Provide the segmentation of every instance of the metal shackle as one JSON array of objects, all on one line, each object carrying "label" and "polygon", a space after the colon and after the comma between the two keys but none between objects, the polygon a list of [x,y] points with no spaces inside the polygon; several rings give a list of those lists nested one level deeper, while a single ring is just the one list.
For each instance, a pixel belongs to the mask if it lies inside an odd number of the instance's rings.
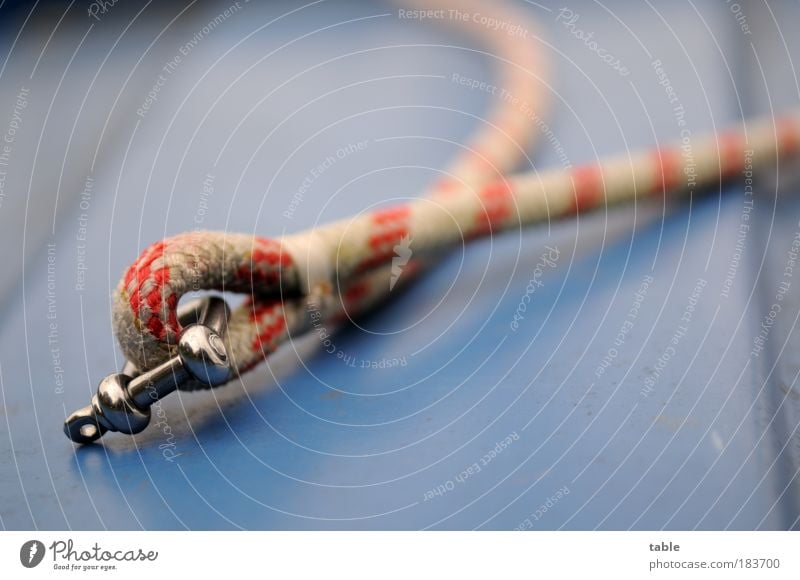
[{"label": "metal shackle", "polygon": [[95,442],[108,430],[130,434],[139,433],[148,426],[151,416],[150,407],[154,403],[182,386],[195,382],[207,387],[213,387],[227,382],[232,374],[230,360],[223,340],[230,311],[224,299],[215,295],[195,300],[179,309],[178,318],[183,327],[177,347],[178,355],[141,375],[131,363],[126,363],[121,373],[111,374],[100,382],[96,395],[92,399],[91,404],[72,413],[64,422],[64,433],[75,442],[83,444]]}]

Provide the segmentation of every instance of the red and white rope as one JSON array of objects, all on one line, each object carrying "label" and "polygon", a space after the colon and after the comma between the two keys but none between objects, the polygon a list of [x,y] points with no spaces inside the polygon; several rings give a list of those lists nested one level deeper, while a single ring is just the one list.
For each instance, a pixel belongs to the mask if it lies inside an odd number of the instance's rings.
[{"label": "red and white rope", "polygon": [[[277,240],[224,232],[195,232],[178,235],[153,244],[129,267],[117,289],[114,304],[114,329],[125,355],[141,369],[150,369],[173,355],[181,329],[177,321],[177,304],[183,294],[198,288],[246,293],[250,298],[231,314],[226,341],[235,368],[241,373],[258,364],[284,340],[312,329],[321,321],[335,321],[369,308],[390,294],[393,250],[404,239],[412,239],[415,255],[422,256],[479,237],[616,203],[708,186],[742,171],[748,158],[755,170],[800,149],[800,114],[754,122],[720,134],[693,139],[690,156],[677,145],[614,158],[595,165],[539,173],[533,172],[501,178],[496,171],[506,172],[516,163],[521,146],[529,146],[537,131],[530,119],[506,102],[490,113],[495,127],[480,131],[470,153],[457,159],[450,173],[454,179],[437,183],[432,192],[410,203],[382,209]],[[534,40],[492,33],[476,23],[464,28],[499,58],[502,80],[530,102],[545,108],[546,66]],[[536,29],[528,16],[498,2],[491,5],[494,18],[523,24],[530,32]],[[478,10],[475,1],[451,0],[444,5],[465,11]],[[405,279],[416,266],[412,263],[402,273]],[[410,4],[424,9],[424,0],[413,0]]]}]

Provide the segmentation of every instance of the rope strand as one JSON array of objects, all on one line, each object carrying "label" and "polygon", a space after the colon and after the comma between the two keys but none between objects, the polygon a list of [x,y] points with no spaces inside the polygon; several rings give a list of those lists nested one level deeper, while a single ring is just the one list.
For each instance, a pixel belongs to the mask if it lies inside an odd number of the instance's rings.
[{"label": "rope strand", "polygon": [[[631,156],[612,158],[600,164],[540,173],[524,173],[486,185],[476,193],[470,190],[453,191],[434,200],[422,199],[277,240],[223,232],[194,232],[165,239],[148,248],[129,269],[117,289],[114,310],[114,327],[126,356],[142,369],[150,368],[172,356],[181,330],[176,318],[177,304],[182,294],[196,287],[253,294],[252,299],[234,311],[228,329],[229,348],[239,372],[253,367],[288,337],[310,329],[305,313],[309,300],[319,302],[318,313],[326,320],[362,311],[389,295],[393,249],[405,238],[413,239],[416,253],[424,255],[476,238],[556,218],[565,218],[609,204],[690,192],[715,184],[742,171],[749,157],[755,171],[783,156],[797,153],[800,146],[800,112],[777,120],[767,119],[698,140],[690,158],[677,145],[653,149]],[[340,297],[333,294],[337,284],[344,286]]]}]

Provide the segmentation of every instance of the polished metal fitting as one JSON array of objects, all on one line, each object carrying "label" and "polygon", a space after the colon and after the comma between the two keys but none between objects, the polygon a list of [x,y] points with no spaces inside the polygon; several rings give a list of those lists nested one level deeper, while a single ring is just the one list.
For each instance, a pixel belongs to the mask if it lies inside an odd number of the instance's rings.
[{"label": "polished metal fitting", "polygon": [[139,433],[148,426],[151,416],[151,405],[179,388],[214,387],[227,382],[232,374],[230,360],[223,340],[230,311],[224,299],[214,296],[196,299],[178,310],[178,319],[183,329],[178,344],[178,355],[147,372],[141,373],[129,362],[123,367],[122,372],[110,375],[101,381],[91,404],[71,414],[64,422],[64,433],[75,442],[83,444],[95,442],[108,430],[131,434]]}]

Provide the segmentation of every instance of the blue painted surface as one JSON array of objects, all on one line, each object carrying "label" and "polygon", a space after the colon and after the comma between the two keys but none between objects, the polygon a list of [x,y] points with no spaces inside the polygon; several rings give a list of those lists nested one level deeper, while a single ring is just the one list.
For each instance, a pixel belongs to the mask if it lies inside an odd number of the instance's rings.
[{"label": "blue painted surface", "polygon": [[[9,200],[0,217],[6,227],[25,223],[9,254],[25,256],[4,301],[0,354],[3,419],[0,423],[0,522],[5,528],[286,529],[302,528],[765,529],[797,528],[800,515],[797,316],[800,311],[799,284],[792,284],[761,353],[751,351],[777,293],[798,224],[797,202],[777,196],[768,179],[760,183],[740,261],[734,259],[744,204],[741,182],[667,210],[651,204],[609,210],[460,248],[379,311],[334,335],[336,354],[325,353],[313,337],[299,341],[240,382],[212,392],[184,394],[163,402],[165,420],[135,438],[110,434],[103,445],[75,449],[60,431],[64,415],[87,401],[100,378],[123,364],[110,333],[109,294],[123,269],[150,241],[197,226],[266,233],[294,231],[420,191],[456,149],[441,139],[462,140],[488,105],[488,96],[453,86],[449,73],[491,79],[491,62],[465,49],[429,46],[459,43],[433,27],[397,20],[384,5],[321,3],[257,32],[230,55],[223,54],[236,42],[295,5],[251,6],[203,41],[170,79],[156,106],[142,118],[134,113],[152,84],[153,74],[133,67],[140,53],[129,46],[118,54],[134,75],[96,167],[72,150],[67,165],[76,177],[55,196],[43,186],[30,191],[28,208]],[[608,12],[594,4],[575,2],[581,24],[630,66],[631,76],[622,79],[554,21],[554,14],[531,6],[547,30],[558,74],[552,128],[572,164],[679,136],[675,117],[649,63],[662,60],[687,112],[693,134],[756,112],[796,105],[799,93],[786,69],[800,47],[789,37],[786,52],[768,10],[747,12],[753,35],[744,36],[725,4],[642,6],[612,3]],[[281,215],[309,170],[339,148],[362,140],[369,145],[323,172],[290,219]],[[220,8],[210,4],[155,46],[147,62],[162,63]],[[40,72],[31,82],[30,125],[43,116],[54,90],[52,76]],[[72,100],[43,128],[48,141],[61,142],[76,119]],[[127,7],[91,32],[101,46],[137,12]],[[18,164],[50,183],[44,162],[31,166],[33,141],[19,143]],[[76,290],[80,227],[87,227],[86,287]],[[80,195],[87,173],[95,179],[85,225],[81,223]],[[558,152],[544,140],[533,166],[557,167]],[[771,6],[778,22],[790,22],[800,10],[787,2]],[[6,73],[21,79],[32,64],[21,51]],[[128,33],[146,39],[165,15],[156,15]],[[74,48],[84,31],[77,26],[53,42]],[[547,245],[557,250],[555,264],[534,272]],[[532,297],[516,330],[510,325],[526,291]],[[115,95],[129,69],[123,76],[95,90]],[[47,53],[40,66],[59,71],[58,54]],[[213,174],[214,195],[199,196],[206,175]],[[753,61],[751,39],[764,69],[765,85]],[[326,59],[368,49],[317,68],[305,70]],[[271,55],[270,51],[308,32],[312,35]],[[63,392],[55,372],[54,351],[63,370]],[[79,129],[89,152],[99,145]],[[55,232],[47,232],[57,209]]]}]

